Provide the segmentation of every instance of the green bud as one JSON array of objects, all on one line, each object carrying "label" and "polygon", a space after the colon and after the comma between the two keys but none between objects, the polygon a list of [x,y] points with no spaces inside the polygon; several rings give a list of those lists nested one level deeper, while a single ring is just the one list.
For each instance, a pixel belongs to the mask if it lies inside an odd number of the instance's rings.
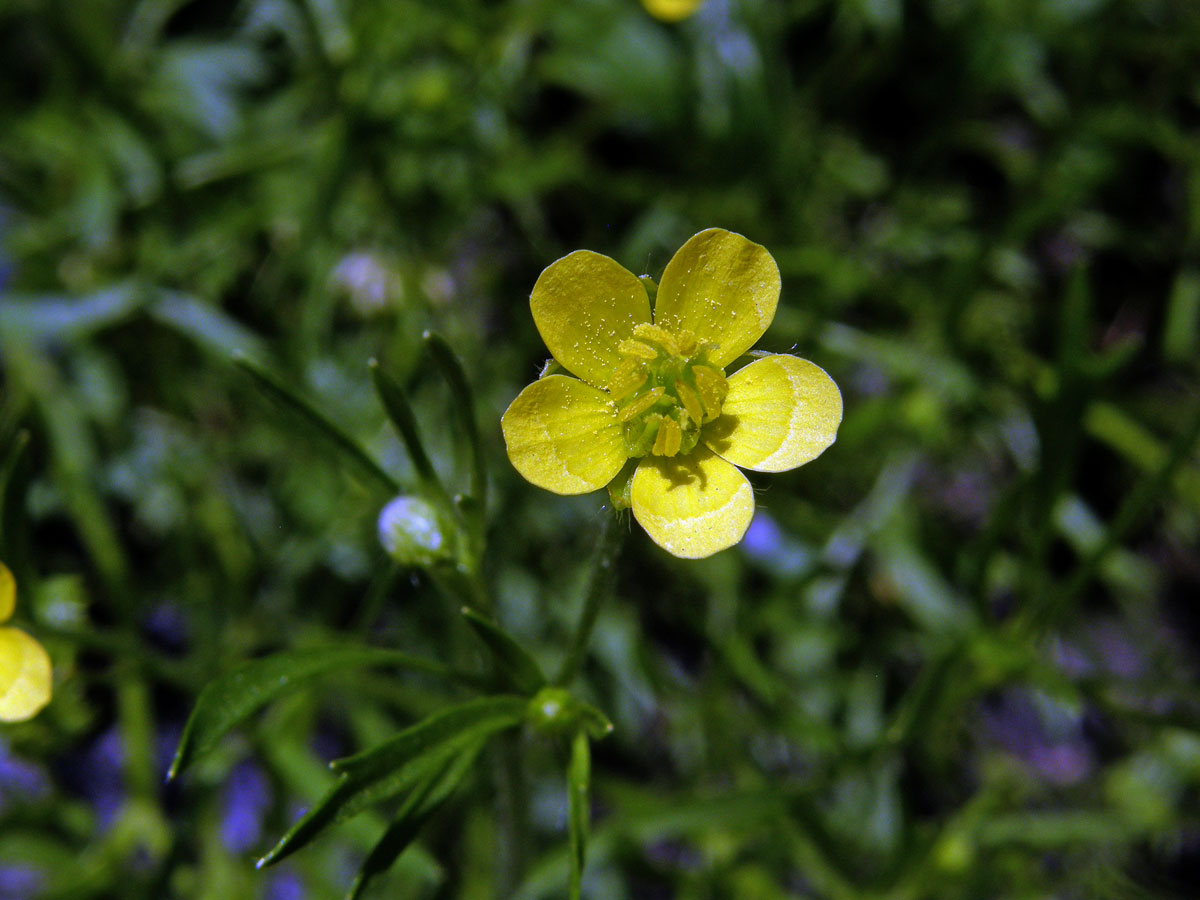
[{"label": "green bud", "polygon": [[526,722],[534,730],[544,735],[553,736],[574,734],[581,729],[594,739],[603,738],[612,731],[613,726],[606,716],[593,706],[581,702],[561,687],[548,686],[543,688],[530,699],[526,711]]},{"label": "green bud", "polygon": [[405,565],[430,566],[453,558],[452,532],[445,528],[438,511],[429,503],[418,497],[401,495],[389,502],[380,513],[377,526],[380,543],[392,559]]},{"label": "green bud", "polygon": [[566,734],[574,730],[578,715],[578,702],[566,689],[548,686],[543,688],[531,698],[526,710],[526,721],[532,729],[542,734],[553,735]]},{"label": "green bud", "polygon": [[975,848],[969,836],[961,832],[956,831],[942,837],[935,846],[932,856],[935,863],[939,869],[948,874],[958,875],[966,872],[973,863],[975,858]]}]

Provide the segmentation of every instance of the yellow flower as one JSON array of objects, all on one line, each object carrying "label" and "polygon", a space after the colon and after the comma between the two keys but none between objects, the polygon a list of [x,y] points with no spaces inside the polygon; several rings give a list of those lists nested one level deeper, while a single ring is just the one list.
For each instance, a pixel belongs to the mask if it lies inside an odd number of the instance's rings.
[{"label": "yellow flower", "polygon": [[[814,363],[786,354],[764,354],[727,377],[724,370],[753,346],[774,318],[781,284],[777,265],[764,247],[723,229],[709,229],[690,238],[668,264],[658,287],[647,277],[640,279],[608,257],[581,249],[551,264],[537,279],[530,301],[534,321],[554,360],[576,377],[550,373],[522,390],[501,419],[509,458],[520,474],[536,486],[564,495],[585,493],[609,485],[614,498],[624,497],[651,538],[670,553],[685,558],[702,558],[740,542],[755,512],[752,488],[738,467],[763,472],[781,472],[811,461],[833,442],[842,416],[841,393],[827,374]],[[610,485],[627,467],[632,466],[630,479]]]},{"label": "yellow flower", "polygon": [[702,4],[704,0],[642,0],[642,4],[650,14],[663,21],[672,22],[680,21],[695,13]]},{"label": "yellow flower", "polygon": [[[50,701],[52,672],[50,659],[43,647],[33,638],[21,630],[11,627],[0,627],[0,721],[13,722],[30,719]],[[7,566],[0,562],[0,622],[7,621],[15,609],[16,591],[15,579]]]}]

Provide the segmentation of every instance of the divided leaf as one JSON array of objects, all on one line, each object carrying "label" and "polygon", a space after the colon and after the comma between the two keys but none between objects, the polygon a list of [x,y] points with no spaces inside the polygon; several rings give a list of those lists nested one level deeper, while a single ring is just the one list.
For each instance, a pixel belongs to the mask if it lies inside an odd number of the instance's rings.
[{"label": "divided leaf", "polygon": [[370,882],[394,864],[417,836],[427,820],[442,807],[471,768],[483,745],[483,740],[479,740],[446,762],[409,795],[392,823],[369,853],[347,896],[347,900],[357,900]]},{"label": "divided leaf", "polygon": [[348,434],[298,393],[241,353],[235,353],[233,362],[251,376],[262,391],[279,405],[293,412],[312,434],[318,436],[340,451],[349,460],[354,462],[363,473],[372,477],[387,491],[393,494],[400,493],[401,485],[390,475]]},{"label": "divided leaf", "polygon": [[355,666],[392,666],[437,674],[448,674],[448,670],[441,664],[396,651],[358,647],[335,646],[322,648],[289,651],[247,662],[217,677],[203,689],[187,722],[167,777],[172,780],[188,765],[212,750],[224,735],[272,700],[322,674]]},{"label": "divided leaf", "polygon": [[547,680],[536,660],[510,635],[491,619],[465,606],[461,612],[491,653],[500,670],[512,688],[527,695],[532,695],[545,685]]},{"label": "divided leaf", "polygon": [[446,340],[436,333],[426,332],[424,338],[426,349],[437,366],[458,401],[452,405],[457,414],[471,453],[471,467],[469,495],[475,508],[481,511],[486,508],[487,483],[485,458],[474,412],[474,397],[470,382],[459,358]]},{"label": "divided leaf", "polygon": [[331,768],[341,776],[320,801],[300,819],[258,863],[259,868],[275,863],[311,842],[324,828],[361,811],[371,804],[418,788],[427,780],[436,776],[451,758],[482,742],[491,734],[521,724],[528,701],[520,697],[499,695],[471,700],[435,714],[369,750],[331,763]]},{"label": "divided leaf", "polygon": [[423,481],[443,492],[439,478],[426,452],[418,431],[415,415],[401,385],[385,372],[376,360],[372,359],[369,364],[374,386],[387,415],[401,437],[416,470]]}]

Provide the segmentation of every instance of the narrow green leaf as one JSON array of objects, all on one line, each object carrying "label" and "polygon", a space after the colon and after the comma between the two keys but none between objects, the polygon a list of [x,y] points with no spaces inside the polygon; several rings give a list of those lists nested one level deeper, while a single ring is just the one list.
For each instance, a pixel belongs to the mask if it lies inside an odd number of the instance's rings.
[{"label": "narrow green leaf", "polygon": [[335,771],[353,778],[365,780],[380,777],[466,730],[481,726],[489,730],[499,730],[519,723],[523,718],[528,702],[526,698],[507,695],[495,695],[470,700],[434,714],[397,734],[387,741],[365,752],[333,761],[330,767]]},{"label": "narrow green leaf", "polygon": [[1161,501],[1168,486],[1189,457],[1200,438],[1200,404],[1189,413],[1185,425],[1168,446],[1167,451],[1155,469],[1147,473],[1126,493],[1120,505],[1110,518],[1103,539],[1080,562],[1074,573],[1053,592],[1042,597],[1039,604],[1031,608],[1017,628],[1026,632],[1048,628],[1061,617],[1075,599],[1088,585],[1106,558],[1157,502]]},{"label": "narrow green leaf", "polygon": [[362,893],[373,879],[389,869],[416,838],[426,821],[442,807],[471,768],[484,743],[480,740],[446,762],[408,797],[390,826],[372,849],[355,879],[347,896],[347,900],[359,900]]},{"label": "narrow green leaf", "polygon": [[1178,273],[1167,302],[1166,320],[1163,329],[1163,355],[1172,363],[1186,363],[1193,358],[1200,322],[1200,274],[1195,269],[1185,268]]},{"label": "narrow green leaf", "polygon": [[477,737],[476,732],[472,731],[467,735],[460,735],[430,749],[424,754],[412,759],[385,777],[375,778],[357,778],[342,774],[315,805],[304,814],[256,864],[259,869],[276,863],[309,844],[327,828],[360,812],[372,803],[401,795],[407,791],[418,790],[423,783],[436,776],[436,772],[465,744]]},{"label": "narrow green leaf", "polygon": [[536,693],[547,681],[537,662],[520,644],[492,620],[468,607],[463,607],[461,612],[491,653],[499,668],[511,687],[520,692],[529,695]]},{"label": "narrow green leaf", "polygon": [[0,304],[0,338],[19,344],[82,338],[127,319],[142,305],[147,295],[134,281],[126,281],[101,289],[82,297],[74,297],[52,294],[18,295],[5,293]]},{"label": "narrow green leaf", "polygon": [[[779,784],[715,796],[696,796],[695,790],[679,795],[657,793],[642,783],[622,788],[619,782],[609,782],[605,801],[612,800],[614,814],[588,839],[588,855],[593,866],[611,859],[632,841],[646,843],[704,834],[712,830],[715,822],[725,829],[778,827],[780,822],[790,822],[788,804],[794,789]],[[562,885],[570,876],[570,847],[560,847],[548,852],[525,875],[523,882],[509,896],[509,900],[538,900],[562,897]]]},{"label": "narrow green leaf", "polygon": [[582,889],[582,878],[585,865],[590,815],[589,797],[590,781],[590,744],[586,733],[581,729],[573,738],[567,779],[568,795],[569,863],[568,900],[580,900]]},{"label": "narrow green leaf", "polygon": [[1077,377],[1082,370],[1089,354],[1088,333],[1092,317],[1092,293],[1086,270],[1083,266],[1076,266],[1070,275],[1062,302],[1061,311],[1062,318],[1058,349],[1059,371],[1067,378]]},{"label": "narrow green leaf", "polygon": [[897,605],[918,625],[928,633],[954,637],[969,633],[978,626],[977,617],[968,602],[942,574],[928,556],[924,554],[906,526],[897,520],[870,538],[869,544],[879,558],[880,567],[895,592]]},{"label": "narrow green leaf", "polygon": [[164,289],[157,291],[157,297],[146,309],[148,315],[207,350],[224,359],[228,359],[232,354],[241,353],[250,358],[260,361],[268,358],[266,344],[259,336],[215,305],[190,294]]},{"label": "narrow green leaf", "polygon": [[[1165,445],[1149,430],[1117,406],[1101,401],[1093,401],[1087,408],[1083,424],[1089,436],[1104,443],[1142,472],[1154,471],[1161,465],[1167,453]],[[1189,467],[1185,461],[1178,469],[1172,481],[1172,489],[1195,508],[1200,511],[1200,475],[1194,467]]]},{"label": "narrow green leaf", "polygon": [[30,433],[26,430],[22,430],[17,433],[4,453],[0,466],[0,553],[2,558],[11,560],[16,529],[24,524],[23,510],[10,489],[24,450],[30,442]]},{"label": "narrow green leaf", "polygon": [[440,480],[426,452],[418,431],[415,416],[401,385],[385,372],[376,359],[371,359],[368,364],[376,391],[390,420],[399,434],[421,479],[441,493],[445,493]]},{"label": "narrow green leaf", "polygon": [[922,732],[938,709],[945,694],[951,685],[958,682],[955,670],[966,656],[969,646],[967,640],[961,639],[946,644],[936,657],[927,661],[912,685],[897,703],[897,709],[885,733],[886,741],[895,746],[906,746],[913,736]]},{"label": "narrow green leaf", "polygon": [[204,688],[186,725],[168,775],[172,780],[188,765],[211,750],[223,736],[268,702],[320,675],[354,666],[392,666],[441,675],[453,674],[442,664],[395,651],[354,646],[334,646],[285,652],[245,663],[216,678]]},{"label": "narrow green leaf", "polygon": [[578,713],[580,726],[592,740],[601,740],[613,732],[614,726],[610,719],[600,710],[591,704],[579,703]]},{"label": "narrow green leaf", "polygon": [[239,352],[234,357],[234,363],[252,376],[259,387],[275,402],[297,414],[312,432],[331,444],[392,494],[399,493],[401,486],[355,441],[338,426],[305,399]]},{"label": "narrow green leaf", "polygon": [[474,395],[459,357],[442,337],[436,333],[426,332],[424,338],[427,349],[446,380],[455,398],[453,405],[466,435],[471,454],[471,471],[469,495],[472,499],[474,508],[481,510],[486,509],[486,493],[487,487],[485,457],[475,418]]},{"label": "narrow green leaf", "polygon": [[1144,337],[1135,334],[1120,338],[1104,349],[1086,359],[1082,371],[1092,381],[1106,381],[1114,378],[1136,358],[1144,343]]},{"label": "narrow green leaf", "polygon": [[494,696],[472,700],[436,714],[401,732],[385,742],[361,754],[335,761],[330,765],[340,777],[321,800],[299,820],[257,864],[259,868],[273,864],[305,846],[327,827],[356,814],[371,804],[416,789],[442,767],[448,759],[495,732],[520,724],[527,702],[521,697]]},{"label": "narrow green leaf", "polygon": [[825,325],[818,336],[822,345],[829,350],[852,359],[868,361],[902,379],[918,382],[931,388],[941,397],[956,402],[964,402],[971,399],[977,391],[976,381],[970,370],[958,360],[950,356],[930,352],[914,346],[913,341],[868,334],[843,324],[834,322]]},{"label": "narrow green leaf", "polygon": [[988,818],[980,827],[979,842],[984,847],[1002,847],[1023,846],[1046,852],[1052,849],[1077,845],[1092,846],[1109,844],[1115,845],[1129,840],[1137,835],[1138,829],[1135,824],[1102,811],[1068,810],[998,814]]}]

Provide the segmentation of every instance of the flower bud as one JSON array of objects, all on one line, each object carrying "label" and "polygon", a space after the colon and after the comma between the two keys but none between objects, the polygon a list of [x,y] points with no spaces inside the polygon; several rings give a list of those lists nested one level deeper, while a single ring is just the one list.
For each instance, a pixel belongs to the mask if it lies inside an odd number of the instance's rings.
[{"label": "flower bud", "polygon": [[526,713],[526,722],[537,732],[548,735],[565,734],[571,731],[576,722],[578,703],[570,693],[562,688],[547,686],[530,699]]},{"label": "flower bud", "polygon": [[526,709],[526,722],[535,732],[548,736],[560,736],[572,734],[581,729],[594,739],[601,739],[613,730],[613,726],[606,716],[593,706],[579,701],[565,689],[547,685],[531,698]]},{"label": "flower bud", "polygon": [[451,538],[452,534],[445,526],[437,510],[430,504],[419,497],[402,495],[389,502],[380,513],[377,526],[380,543],[391,558],[404,565],[427,566],[452,559],[454,555]]}]

